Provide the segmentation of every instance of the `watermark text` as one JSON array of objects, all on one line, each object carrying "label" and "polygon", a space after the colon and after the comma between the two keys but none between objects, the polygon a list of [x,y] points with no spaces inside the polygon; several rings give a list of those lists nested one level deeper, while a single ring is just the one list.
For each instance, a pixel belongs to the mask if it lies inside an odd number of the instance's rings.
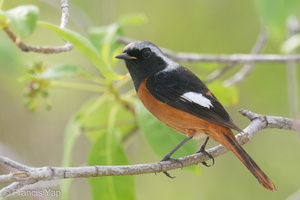
[{"label": "watermark text", "polygon": [[61,190],[55,189],[41,189],[25,190],[21,190],[15,189],[13,190],[7,189],[7,191],[3,191],[4,193],[4,195],[21,196],[30,196],[35,197],[42,196],[59,197],[63,194],[62,193]]}]

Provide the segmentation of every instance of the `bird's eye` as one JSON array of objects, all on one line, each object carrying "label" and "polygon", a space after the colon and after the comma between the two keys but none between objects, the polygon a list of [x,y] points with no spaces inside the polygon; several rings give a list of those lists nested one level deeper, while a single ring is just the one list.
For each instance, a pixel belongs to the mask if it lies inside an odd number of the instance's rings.
[{"label": "bird's eye", "polygon": [[149,48],[146,48],[142,50],[142,56],[145,58],[149,58],[150,57],[152,52],[151,51]]}]

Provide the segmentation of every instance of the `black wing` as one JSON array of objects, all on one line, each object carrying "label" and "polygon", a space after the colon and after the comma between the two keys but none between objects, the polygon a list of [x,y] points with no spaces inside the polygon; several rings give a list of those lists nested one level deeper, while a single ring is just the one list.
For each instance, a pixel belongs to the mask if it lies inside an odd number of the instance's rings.
[{"label": "black wing", "polygon": [[[147,81],[146,86],[148,90],[154,97],[160,101],[164,102],[171,106],[183,111],[187,112],[200,118],[216,124],[224,126],[239,131],[243,131],[235,125],[225,109],[213,94],[209,90],[207,87],[197,76],[187,69],[181,66],[180,67],[170,72],[161,72],[156,74],[149,77]],[[190,100],[190,101],[182,97],[183,93],[184,94],[188,92],[200,93],[204,97],[209,100],[210,106],[204,106]]]}]

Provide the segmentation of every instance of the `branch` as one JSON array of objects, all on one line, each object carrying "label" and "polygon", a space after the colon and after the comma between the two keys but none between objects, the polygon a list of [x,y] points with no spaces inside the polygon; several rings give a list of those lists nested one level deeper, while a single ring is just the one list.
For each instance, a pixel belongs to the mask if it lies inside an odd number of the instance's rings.
[{"label": "branch", "polygon": [[[13,194],[17,189],[21,189],[25,186],[41,181],[46,181],[58,179],[75,178],[100,177],[105,176],[137,175],[142,174],[157,173],[176,169],[182,167],[180,163],[168,161],[153,163],[119,166],[97,166],[75,167],[46,167],[36,168],[27,166],[0,155],[0,162],[18,171],[0,176],[0,183],[12,183],[0,191],[0,195],[5,197]],[[291,130],[296,131],[300,131],[300,121],[281,117],[260,115],[246,110],[242,110],[239,112],[251,120],[250,124],[244,129],[244,133],[237,134],[237,138],[240,144],[242,145],[249,141],[257,132],[263,129],[273,128]],[[199,153],[188,156],[179,158],[184,166],[194,165],[210,159],[206,155]],[[208,153],[215,157],[219,156],[228,151],[225,147],[219,145],[207,150]]]},{"label": "branch", "polygon": [[[23,43],[8,27],[7,27],[3,29],[4,31],[13,42],[24,52],[33,52],[37,53],[50,54],[66,52],[72,50],[73,46],[71,43],[67,42],[65,45],[61,46],[50,47],[46,46],[34,46]],[[61,0],[61,6],[62,12],[60,28],[62,29],[66,28],[67,22],[68,22],[69,12],[68,0]]]},{"label": "branch", "polygon": [[298,132],[300,131],[300,120],[297,120],[283,117],[271,116],[257,114],[247,110],[241,110],[240,113],[246,117],[251,120],[251,122],[244,130],[244,132],[247,132],[250,139],[254,134],[263,129],[267,129],[271,128],[280,129],[290,130]]},{"label": "branch", "polygon": [[[289,105],[291,116],[294,118],[298,118],[299,114],[298,109],[298,89],[297,70],[297,64],[292,61],[286,63],[287,75],[288,93],[289,101]],[[288,39],[292,38],[294,36],[300,32],[300,22],[296,18],[290,17],[287,24],[288,32]],[[294,54],[294,50],[289,50],[291,51],[287,52],[290,56]]]},{"label": "branch", "polygon": [[[245,63],[245,65],[236,73],[230,78],[223,82],[225,86],[230,86],[238,83],[242,81],[245,77],[251,73],[254,67],[254,63],[250,63]],[[260,54],[266,44],[267,38],[267,33],[265,29],[266,28],[263,28],[260,33],[258,37],[254,46],[251,51],[251,54]],[[206,81],[204,82],[208,83],[213,81],[223,75],[232,68],[236,66],[236,63],[230,63],[229,65],[220,69],[218,69],[214,71],[206,77]]]},{"label": "branch", "polygon": [[219,78],[223,75],[228,71],[235,67],[237,65],[233,63],[231,63],[227,65],[226,66],[221,68],[222,69],[217,69],[213,71],[213,72],[206,76],[205,80],[205,84],[207,84],[214,81],[215,80]]},{"label": "branch", "polygon": [[[239,83],[247,76],[252,72],[255,65],[254,66],[254,62],[250,63],[247,63],[232,77],[223,82],[225,86],[229,86],[234,85]],[[260,54],[264,48],[266,44],[267,40],[267,32],[265,28],[263,28],[260,33],[252,50],[251,49],[251,54],[254,55]]]},{"label": "branch", "polygon": [[[176,61],[187,62],[193,63],[196,62],[202,62],[229,63],[239,64],[252,63],[261,63],[265,62],[270,63],[270,62],[279,63],[283,63],[291,61],[296,62],[300,62],[300,55],[288,55],[268,54],[264,54],[260,55],[256,54],[243,54],[221,55],[210,55],[206,54],[186,53],[177,53],[167,49],[162,48],[162,49],[166,56],[170,57],[171,58]],[[135,41],[134,40],[122,37],[121,37],[117,40],[125,44],[127,44],[133,41]]]}]

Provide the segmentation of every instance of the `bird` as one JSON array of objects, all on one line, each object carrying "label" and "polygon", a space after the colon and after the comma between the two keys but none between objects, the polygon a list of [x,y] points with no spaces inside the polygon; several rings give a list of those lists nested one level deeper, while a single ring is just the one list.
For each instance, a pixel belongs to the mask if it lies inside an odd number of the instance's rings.
[{"label": "bird", "polygon": [[[247,153],[238,142],[232,130],[243,132],[233,121],[225,109],[219,101],[203,82],[193,72],[167,57],[160,48],[150,41],[135,41],[128,44],[124,47],[123,52],[115,57],[115,58],[124,60],[127,68],[132,79],[138,97],[145,107],[159,120],[176,131],[186,136],[186,138],[160,161],[177,160],[171,158],[172,154],[188,141],[193,138],[199,138],[207,135],[206,143],[210,137],[233,152],[255,177],[262,186],[268,190],[273,191],[277,190],[274,184]],[[197,152],[201,152],[208,154],[204,149],[205,145]]]}]

